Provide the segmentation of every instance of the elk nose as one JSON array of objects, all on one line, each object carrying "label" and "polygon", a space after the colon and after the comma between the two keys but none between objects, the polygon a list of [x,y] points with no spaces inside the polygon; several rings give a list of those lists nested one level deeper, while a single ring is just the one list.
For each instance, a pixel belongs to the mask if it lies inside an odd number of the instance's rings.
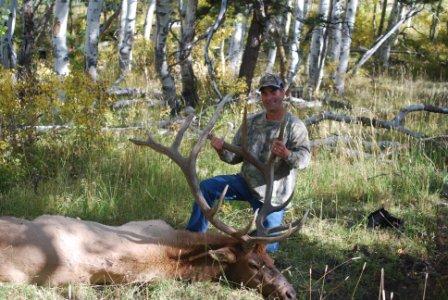
[{"label": "elk nose", "polygon": [[283,289],[280,293],[280,298],[283,299],[288,300],[292,300],[297,299],[295,291],[292,289],[285,288],[287,289]]}]

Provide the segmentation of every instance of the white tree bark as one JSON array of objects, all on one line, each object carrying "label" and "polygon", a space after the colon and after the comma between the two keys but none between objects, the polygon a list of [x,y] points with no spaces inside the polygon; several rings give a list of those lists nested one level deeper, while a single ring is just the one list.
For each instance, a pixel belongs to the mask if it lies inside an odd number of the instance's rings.
[{"label": "white tree bark", "polygon": [[172,9],[170,0],[159,0],[156,4],[156,17],[157,23],[156,46],[155,59],[156,63],[156,67],[162,86],[164,100],[170,105],[172,115],[177,113],[179,109],[176,94],[175,82],[169,70],[168,66],[166,48],[166,42],[169,30],[169,26],[171,21],[171,17]]},{"label": "white tree bark", "polygon": [[[390,51],[392,46],[395,42],[398,36],[397,31],[394,31],[378,50],[378,57],[382,66],[386,68],[389,66]],[[403,5],[399,0],[394,0],[393,8],[389,16],[386,32],[390,32],[393,27],[402,19]]]},{"label": "white tree bark", "polygon": [[54,67],[55,71],[58,75],[65,76],[69,74],[69,62],[67,44],[66,38],[67,30],[67,25],[69,6],[69,0],[56,0],[54,10],[53,40],[54,52],[55,60]]},{"label": "white tree bark", "polygon": [[332,14],[331,17],[328,32],[328,48],[327,57],[330,62],[333,62],[339,59],[341,43],[341,38],[342,34],[341,31],[342,27],[343,5],[342,0],[333,0]]},{"label": "white tree bark", "polygon": [[[15,68],[17,61],[17,57],[13,45],[13,37],[15,28],[16,18],[17,4],[17,0],[11,0],[9,4],[9,14],[6,31],[4,35],[0,37],[0,61],[4,68]],[[0,1],[0,8],[7,7],[8,3],[7,1],[4,2]]]},{"label": "white tree bark", "polygon": [[290,63],[287,78],[287,86],[294,82],[298,70],[299,64],[299,49],[300,45],[301,33],[303,25],[303,20],[305,19],[304,4],[304,0],[295,0],[293,4],[293,19],[291,23],[292,28],[291,29],[291,36],[289,48],[289,59]]},{"label": "white tree bark", "polygon": [[121,5],[120,20],[120,24],[118,40],[118,49],[121,49],[124,37],[124,35],[126,24],[127,15],[128,5],[128,0],[122,0]]},{"label": "white tree bark", "polygon": [[123,33],[123,38],[119,52],[119,65],[123,75],[131,70],[132,52],[132,47],[134,39],[135,25],[136,20],[137,4],[137,0],[127,0],[127,7],[125,25]]},{"label": "white tree bark", "polygon": [[240,66],[243,53],[243,43],[245,34],[247,30],[247,19],[246,15],[242,13],[238,13],[235,19],[234,24],[234,31],[232,35],[228,52],[228,56],[230,59],[229,66],[234,76],[237,76],[239,71]]},{"label": "white tree bark", "polygon": [[309,74],[308,89],[310,94],[314,93],[319,83],[320,78],[323,65],[323,61],[324,57],[322,53],[324,49],[325,43],[324,37],[330,8],[330,0],[320,0],[318,15],[319,24],[314,27],[311,42],[311,47],[309,55]]},{"label": "white tree bark", "polygon": [[156,3],[156,0],[149,0],[145,19],[144,30],[144,39],[148,41],[150,40],[152,28],[154,20],[154,15]]},{"label": "white tree bark", "polygon": [[338,94],[342,95],[344,92],[344,83],[345,75],[347,71],[350,54],[350,49],[352,37],[355,21],[356,13],[358,5],[358,0],[348,0],[346,8],[345,16],[345,20],[342,26],[342,34],[341,47],[338,67],[337,68],[335,79],[335,87],[338,93]]},{"label": "white tree bark", "polygon": [[97,70],[98,52],[98,45],[100,25],[100,17],[102,8],[103,0],[89,0],[87,15],[87,26],[85,42],[85,69],[95,82],[98,78]]},{"label": "white tree bark", "polygon": [[277,48],[274,42],[275,41],[270,41],[270,43],[267,61],[267,65],[265,71],[265,73],[272,73],[275,64],[277,53]]}]

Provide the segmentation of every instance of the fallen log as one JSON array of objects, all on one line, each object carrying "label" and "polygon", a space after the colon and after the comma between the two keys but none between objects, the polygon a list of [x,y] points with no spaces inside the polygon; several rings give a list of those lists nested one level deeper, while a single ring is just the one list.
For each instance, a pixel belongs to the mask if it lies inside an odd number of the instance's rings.
[{"label": "fallen log", "polygon": [[342,114],[338,114],[331,111],[325,111],[307,118],[304,122],[306,126],[314,125],[324,120],[330,120],[352,124],[360,124],[364,126],[368,126],[392,130],[400,132],[412,137],[420,139],[426,137],[426,135],[422,133],[410,130],[404,126],[404,121],[407,114],[411,112],[420,111],[424,111],[436,113],[448,114],[448,108],[435,106],[426,104],[413,104],[401,109],[399,113],[391,120],[385,120],[372,118],[361,116],[351,116]]}]

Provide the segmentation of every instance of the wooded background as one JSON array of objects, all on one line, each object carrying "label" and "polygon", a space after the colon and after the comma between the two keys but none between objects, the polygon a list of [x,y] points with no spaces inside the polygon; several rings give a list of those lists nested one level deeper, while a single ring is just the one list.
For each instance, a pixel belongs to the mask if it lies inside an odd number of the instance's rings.
[{"label": "wooded background", "polygon": [[[447,254],[448,241],[446,199],[448,192],[448,83],[448,1],[372,0],[197,1],[193,0],[165,1],[0,0],[0,214],[31,218],[44,214],[60,214],[111,224],[121,224],[133,220],[164,219],[176,228],[185,228],[193,201],[181,172],[166,159],[152,152],[136,149],[127,139],[152,133],[159,141],[168,144],[186,116],[194,112],[196,118],[181,150],[186,152],[220,100],[229,93],[233,98],[213,132],[230,140],[240,123],[243,107],[247,106],[250,113],[261,109],[257,88],[259,77],[266,72],[279,73],[292,93],[287,108],[304,121],[310,133],[313,156],[311,167],[301,172],[287,220],[298,218],[309,208],[310,216],[302,231],[282,244],[274,258],[302,298],[361,299],[378,298],[378,292],[402,298],[446,298]],[[257,297],[252,291],[230,289],[229,284],[163,282],[140,286],[113,286],[105,288],[78,286],[55,288],[0,284],[0,297],[56,297],[72,295],[96,298],[137,297],[158,299],[203,298],[205,288],[224,298],[246,299]],[[238,168],[219,162],[214,151],[206,146],[198,162],[199,178],[238,172]],[[405,222],[402,230],[371,230],[366,227],[368,214],[383,206]],[[252,210],[243,204],[224,205],[220,218],[236,227],[244,225]]]}]

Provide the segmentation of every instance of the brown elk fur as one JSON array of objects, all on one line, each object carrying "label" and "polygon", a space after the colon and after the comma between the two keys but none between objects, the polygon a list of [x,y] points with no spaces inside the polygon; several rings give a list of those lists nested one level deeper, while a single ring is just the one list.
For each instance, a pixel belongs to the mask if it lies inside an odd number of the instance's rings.
[{"label": "brown elk fur", "polygon": [[99,223],[60,216],[43,215],[32,221],[10,217],[0,217],[0,281],[6,282],[60,285],[71,283],[115,283],[148,282],[169,278],[177,278],[196,281],[217,279],[221,276],[226,276],[229,281],[259,289],[266,296],[272,295],[286,299],[295,297],[294,290],[275,267],[272,260],[267,254],[263,246],[259,245],[247,250],[234,238],[218,234],[208,233],[203,234],[174,229],[164,221],[158,220],[129,222],[121,226],[107,226]]}]

